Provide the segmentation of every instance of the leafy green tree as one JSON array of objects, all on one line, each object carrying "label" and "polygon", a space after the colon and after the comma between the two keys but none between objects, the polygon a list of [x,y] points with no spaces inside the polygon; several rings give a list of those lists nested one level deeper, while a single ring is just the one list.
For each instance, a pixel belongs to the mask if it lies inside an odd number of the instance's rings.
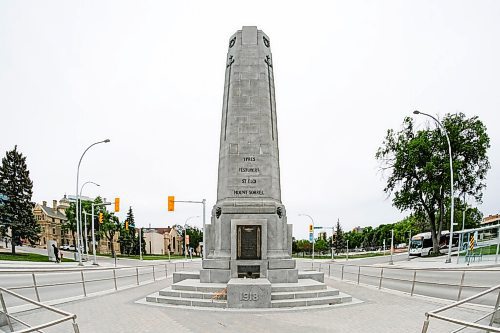
[{"label": "leafy green tree", "polygon": [[309,252],[312,250],[312,246],[311,242],[308,241],[310,240],[298,240],[297,243],[297,252]]},{"label": "leafy green tree", "polygon": [[33,185],[26,162],[26,157],[19,152],[16,145],[13,150],[6,152],[6,156],[2,159],[2,163],[0,167],[0,192],[2,195],[2,205],[0,205],[0,234],[5,237],[9,229],[11,233],[11,248],[12,254],[15,254],[16,245],[21,244],[23,239],[27,240],[32,244],[39,240],[40,227],[37,223],[33,214],[32,189]]},{"label": "leafy green tree", "polygon": [[203,241],[203,231],[196,227],[187,226],[187,227],[186,231],[189,236],[189,246],[191,247],[196,251],[199,245],[199,243]]},{"label": "leafy green tree", "polygon": [[72,237],[73,241],[73,245],[74,245],[76,249],[76,230],[77,232],[76,223],[76,212],[75,203],[71,202],[69,207],[65,210],[65,214],[67,219],[62,225],[62,229],[64,232],[69,231],[71,232]]},{"label": "leafy green tree", "polygon": [[321,238],[317,238],[315,244],[315,251],[322,253],[328,251],[329,244],[328,243],[325,239]]},{"label": "leafy green tree", "polygon": [[100,211],[98,211],[103,213],[103,221],[100,225],[100,234],[106,238],[109,242],[112,255],[114,258],[116,255],[115,250],[113,244],[114,237],[116,233],[121,230],[122,226],[117,216],[112,213],[108,212],[104,207],[100,207]]},{"label": "leafy green tree", "polygon": [[[447,198],[450,198],[450,170],[447,139],[438,127],[416,130],[412,117],[406,117],[403,123],[403,127],[398,133],[391,129],[387,133],[386,138],[376,154],[376,159],[381,163],[381,170],[389,173],[384,191],[389,194],[394,194],[393,205],[402,211],[409,210],[419,215],[426,215],[432,236],[434,253],[439,253],[439,236],[443,228]],[[458,195],[465,194],[479,202],[482,200],[482,191],[486,185],[485,180],[486,174],[490,166],[487,155],[487,150],[490,146],[485,125],[476,117],[468,118],[462,113],[446,115],[442,121],[450,140],[454,173],[454,188],[458,189]]]}]

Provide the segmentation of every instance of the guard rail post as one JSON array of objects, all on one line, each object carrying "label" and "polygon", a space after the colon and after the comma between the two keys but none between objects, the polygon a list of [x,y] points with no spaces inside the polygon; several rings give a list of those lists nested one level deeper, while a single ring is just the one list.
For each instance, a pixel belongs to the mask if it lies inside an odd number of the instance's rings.
[{"label": "guard rail post", "polygon": [[138,286],[139,284],[139,270],[137,266],[136,268],[136,282]]},{"label": "guard rail post", "polygon": [[152,267],[153,281],[156,281],[155,274],[155,266],[153,265]]},{"label": "guard rail post", "polygon": [[429,323],[429,316],[430,315],[426,314],[426,320],[424,322],[422,330],[422,333],[426,333],[428,329]]},{"label": "guard rail post", "polygon": [[2,306],[3,312],[6,318],[6,320],[10,330],[10,332],[14,332],[14,331],[11,320],[10,321],[10,317],[8,313],[8,312],[2,292],[0,290],[0,302]]},{"label": "guard rail post", "polygon": [[73,318],[73,324],[72,322],[73,328],[75,333],[79,333],[80,332],[79,329],[78,324],[76,322],[76,318]]},{"label": "guard rail post", "polygon": [[37,298],[37,301],[40,302],[40,298],[37,285],[36,281],[35,274],[36,273],[32,272],[32,278],[34,286],[35,293]]},{"label": "guard rail post", "polygon": [[113,274],[114,284],[115,290],[117,290],[117,286],[116,273],[116,269],[113,269]]},{"label": "guard rail post", "polygon": [[343,280],[344,274],[344,265],[342,265],[341,274],[341,280]]},{"label": "guard rail post", "polygon": [[457,297],[457,301],[461,300],[460,299],[463,287],[463,284],[465,275],[465,271],[466,270],[462,271],[461,279],[460,282],[459,289]]},{"label": "guard rail post", "polygon": [[329,269],[328,270],[328,275],[330,278],[331,274],[331,264],[328,264]]},{"label": "guard rail post", "polygon": [[416,280],[416,276],[417,272],[415,269],[414,271],[412,284],[411,293],[411,297],[412,295],[413,297],[415,284]]},{"label": "guard rail post", "polygon": [[168,275],[167,264],[166,263],[164,264],[165,268],[165,275],[166,279],[168,279]]},{"label": "guard rail post", "polygon": [[358,270],[357,283],[359,286],[360,278],[360,274],[361,266],[358,266]]},{"label": "guard rail post", "polygon": [[[500,323],[500,307],[499,309],[500,303],[500,290],[499,288],[499,293],[497,298],[493,313],[492,313],[489,326],[493,326],[494,323]],[[499,236],[500,238],[500,235]]]},{"label": "guard rail post", "polygon": [[379,281],[379,285],[378,289],[380,290],[382,285],[383,276],[384,268],[382,267],[381,269]]},{"label": "guard rail post", "polygon": [[84,296],[85,298],[87,295],[85,282],[83,270],[80,270],[81,275],[82,285]]}]

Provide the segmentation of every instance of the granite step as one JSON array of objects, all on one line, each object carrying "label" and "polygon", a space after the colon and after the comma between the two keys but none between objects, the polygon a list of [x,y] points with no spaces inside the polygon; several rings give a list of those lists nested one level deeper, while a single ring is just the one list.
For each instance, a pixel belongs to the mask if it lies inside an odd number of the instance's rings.
[{"label": "granite step", "polygon": [[226,308],[228,303],[224,300],[204,299],[195,298],[197,299],[189,298],[163,296],[158,293],[153,294],[146,297],[146,301],[149,302],[166,304],[179,306],[194,307],[207,307]]},{"label": "granite step", "polygon": [[[191,299],[210,299],[214,298],[215,293],[213,292],[188,291],[184,290],[172,290],[171,288],[167,288],[159,291],[159,295],[163,296],[172,297]],[[223,299],[226,299],[226,296],[224,294]]]},{"label": "granite step", "polygon": [[271,302],[272,308],[285,308],[302,307],[322,305],[332,305],[351,302],[352,301],[352,297],[346,294],[340,293],[336,296],[327,296],[315,298],[304,298],[294,299],[272,300]]},{"label": "granite step", "polygon": [[278,292],[290,292],[309,291],[324,290],[328,287],[323,283],[316,281],[312,279],[301,279],[296,283],[273,283],[271,289],[273,293]]},{"label": "granite step", "polygon": [[299,291],[293,292],[272,292],[271,296],[271,300],[297,299],[308,298],[314,298],[330,296],[335,296],[339,295],[339,290],[331,288],[327,288],[326,290]]},{"label": "granite step", "polygon": [[219,292],[227,287],[227,284],[219,283],[202,283],[198,280],[194,279],[188,279],[172,284],[172,290],[183,291],[195,291],[208,293],[212,293]]}]

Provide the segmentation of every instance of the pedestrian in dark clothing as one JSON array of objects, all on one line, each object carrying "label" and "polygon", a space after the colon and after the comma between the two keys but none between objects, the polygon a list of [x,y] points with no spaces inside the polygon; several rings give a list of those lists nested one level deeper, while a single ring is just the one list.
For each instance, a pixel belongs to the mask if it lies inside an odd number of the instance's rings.
[{"label": "pedestrian in dark clothing", "polygon": [[54,252],[54,254],[56,258],[56,263],[59,263],[60,262],[59,253],[59,249],[55,246],[57,245],[53,244],[52,245]]}]

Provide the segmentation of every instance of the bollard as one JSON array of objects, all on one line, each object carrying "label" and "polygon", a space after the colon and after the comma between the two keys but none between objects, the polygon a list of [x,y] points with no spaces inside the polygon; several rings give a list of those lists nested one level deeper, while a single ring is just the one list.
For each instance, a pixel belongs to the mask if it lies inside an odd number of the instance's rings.
[{"label": "bollard", "polygon": [[155,274],[155,267],[153,264],[152,268],[153,270],[152,274],[153,272],[153,281],[156,281]]},{"label": "bollard", "polygon": [[341,274],[341,280],[343,280],[344,274],[344,265],[342,265]]},{"label": "bollard", "polygon": [[328,272],[328,276],[331,277],[331,264],[328,265],[329,269]]},{"label": "bollard", "polygon": [[32,274],[32,277],[34,286],[35,294],[36,292],[37,301],[40,302],[40,298],[37,285],[34,271]]},{"label": "bollard", "polygon": [[167,264],[164,264],[165,268],[165,274],[167,280],[168,278],[168,273]]},{"label": "bollard", "polygon": [[359,286],[360,278],[360,274],[361,266],[358,266],[358,272],[357,283]]},{"label": "bollard", "polygon": [[177,263],[174,263],[174,272],[177,272]]},{"label": "bollard", "polygon": [[138,286],[139,284],[139,271],[137,266],[136,268],[136,282]]}]

